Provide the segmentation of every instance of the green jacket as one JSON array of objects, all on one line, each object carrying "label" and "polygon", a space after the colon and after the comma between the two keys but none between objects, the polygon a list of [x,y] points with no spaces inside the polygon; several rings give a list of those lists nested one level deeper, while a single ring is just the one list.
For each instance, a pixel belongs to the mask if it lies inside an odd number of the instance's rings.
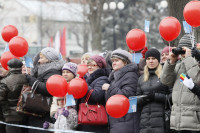
[{"label": "green jacket", "polygon": [[200,69],[199,64],[195,59],[190,56],[188,56],[180,62],[173,65],[170,64],[167,60],[164,65],[163,70],[161,74],[161,79],[160,79],[162,83],[170,87],[173,87],[172,94],[172,100],[173,104],[172,109],[170,120],[170,125],[171,129],[180,130],[187,130],[200,131],[200,99],[185,86],[180,82],[180,74],[183,73],[187,74],[188,76],[192,78],[195,83],[199,83],[200,81]]}]

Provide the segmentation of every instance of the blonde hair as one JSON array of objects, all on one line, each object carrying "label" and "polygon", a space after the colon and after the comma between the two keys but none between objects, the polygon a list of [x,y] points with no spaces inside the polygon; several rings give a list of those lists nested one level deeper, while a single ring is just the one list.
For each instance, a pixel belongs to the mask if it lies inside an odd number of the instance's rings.
[{"label": "blonde hair", "polygon": [[[149,74],[150,76],[149,71],[149,70],[147,65],[145,65],[144,70],[144,82],[148,81],[149,79]],[[159,63],[156,69],[155,74],[156,74],[159,79],[160,77],[160,76],[162,69],[162,65],[160,64]]]}]

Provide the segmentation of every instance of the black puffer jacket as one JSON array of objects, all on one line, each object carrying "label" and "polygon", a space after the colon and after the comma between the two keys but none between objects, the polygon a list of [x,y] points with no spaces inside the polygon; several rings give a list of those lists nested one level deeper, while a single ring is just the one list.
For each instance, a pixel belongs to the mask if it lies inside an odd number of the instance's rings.
[{"label": "black puffer jacket", "polygon": [[25,75],[22,75],[21,73],[21,69],[17,68],[18,69],[13,68],[10,70],[10,74],[5,78],[1,80],[0,87],[0,101],[3,109],[3,113],[6,122],[13,121],[22,121],[24,116],[16,112],[16,108],[19,96],[20,96],[21,90],[23,86],[23,85],[27,83],[26,80]]},{"label": "black puffer jacket", "polygon": [[[136,95],[137,88],[138,74],[138,68],[136,64],[131,63],[129,64],[128,64],[122,68],[116,71],[112,71],[112,72],[109,77],[110,86],[106,93],[105,92],[106,101],[112,96],[118,94],[119,94],[123,95],[127,97],[134,96]],[[109,115],[110,133],[137,133],[137,126],[138,114],[136,113],[129,113],[124,116],[125,117],[119,118],[114,118],[110,116]]]},{"label": "black puffer jacket", "polygon": [[170,99],[171,95],[170,93],[171,91],[167,86],[163,85],[155,74],[155,70],[149,70],[150,76],[149,75],[149,80],[145,82],[143,81],[144,77],[144,75],[141,76],[138,81],[137,95],[142,95],[155,94],[154,100],[149,102],[145,100],[142,99],[144,98],[139,98],[137,102],[139,107],[143,108],[142,109],[140,119],[140,129],[139,133],[151,133],[149,132],[156,133],[165,133],[164,114],[166,98],[169,97]]}]

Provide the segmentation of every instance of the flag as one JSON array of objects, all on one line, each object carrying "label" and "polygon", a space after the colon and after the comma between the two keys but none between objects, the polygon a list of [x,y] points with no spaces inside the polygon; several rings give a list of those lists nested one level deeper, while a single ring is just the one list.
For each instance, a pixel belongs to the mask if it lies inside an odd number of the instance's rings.
[{"label": "flag", "polygon": [[50,37],[49,44],[48,42],[48,47],[53,47],[53,37]]},{"label": "flag", "polygon": [[54,47],[57,52],[60,53],[60,31],[57,31],[57,32],[55,36]]},{"label": "flag", "polygon": [[72,106],[76,105],[75,100],[73,96],[74,95],[68,95],[67,93],[66,100],[66,106]]},{"label": "flag", "polygon": [[63,57],[66,57],[66,28],[65,26],[61,34],[60,39],[60,51]]},{"label": "flag", "polygon": [[129,101],[130,105],[129,108],[128,113],[132,113],[137,111],[137,96],[132,96],[134,97],[129,97]]},{"label": "flag", "polygon": [[25,58],[25,63],[26,67],[34,68],[33,67],[33,65],[32,58],[31,58],[27,56],[23,57]]},{"label": "flag", "polygon": [[10,45],[6,44],[4,51],[5,52],[9,51],[9,46]]},{"label": "flag", "polygon": [[145,20],[145,25],[144,30],[145,32],[149,32],[150,21]]},{"label": "flag", "polygon": [[185,33],[191,33],[192,31],[192,27],[185,21],[181,22],[183,23],[183,25]]},{"label": "flag", "polygon": [[134,63],[139,64],[141,57],[142,59],[142,54],[140,53],[133,53],[132,56],[133,62],[136,62]]}]

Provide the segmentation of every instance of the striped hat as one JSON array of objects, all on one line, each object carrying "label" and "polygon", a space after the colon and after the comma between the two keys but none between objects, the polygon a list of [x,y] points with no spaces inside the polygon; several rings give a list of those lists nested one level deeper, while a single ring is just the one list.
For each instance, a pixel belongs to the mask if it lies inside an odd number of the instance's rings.
[{"label": "striped hat", "polygon": [[186,47],[191,49],[192,47],[192,40],[194,37],[194,44],[196,44],[195,37],[190,34],[186,34],[180,39],[178,47]]}]

